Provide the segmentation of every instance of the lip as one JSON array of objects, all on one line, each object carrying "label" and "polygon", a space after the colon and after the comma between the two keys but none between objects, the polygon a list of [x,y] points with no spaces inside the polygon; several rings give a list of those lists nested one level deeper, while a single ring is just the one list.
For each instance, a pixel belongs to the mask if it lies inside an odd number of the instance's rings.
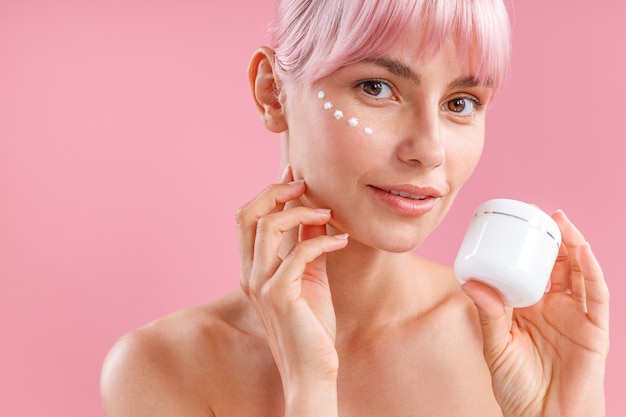
[{"label": "lip", "polygon": [[397,185],[370,185],[370,187],[376,197],[386,205],[400,214],[412,216],[421,216],[429,212],[437,203],[443,194],[435,188],[429,187],[421,187],[409,184],[399,184]]}]

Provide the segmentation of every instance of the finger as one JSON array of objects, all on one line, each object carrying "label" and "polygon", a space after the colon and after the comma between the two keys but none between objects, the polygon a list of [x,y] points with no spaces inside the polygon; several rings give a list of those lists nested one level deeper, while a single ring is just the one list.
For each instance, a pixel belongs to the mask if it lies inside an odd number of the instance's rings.
[{"label": "finger", "polygon": [[[300,226],[299,239],[301,241],[312,239],[318,236],[322,236],[327,234],[326,225],[303,225]],[[325,286],[328,286],[328,278],[326,272],[326,256],[320,256],[308,264],[308,267],[314,276],[320,277],[324,282],[320,282]],[[340,238],[346,236],[348,235],[340,235]]]},{"label": "finger", "polygon": [[301,286],[301,281],[307,267],[321,257],[327,253],[342,249],[348,244],[348,234],[332,236],[323,235],[304,241],[299,242],[280,265],[273,279],[269,282],[268,291],[275,304],[283,301],[296,299],[300,296]]},{"label": "finger", "polygon": [[581,246],[578,251],[578,257],[581,269],[584,277],[586,294],[586,302],[588,317],[594,324],[603,329],[608,330],[609,322],[609,291],[604,276],[603,272],[592,251],[588,243]]},{"label": "finger", "polygon": [[330,210],[322,209],[317,210],[301,206],[284,211],[267,215],[260,218],[257,224],[256,236],[254,246],[254,259],[251,277],[251,284],[252,288],[260,289],[263,285],[276,271],[282,261],[278,254],[283,238],[283,233],[293,229],[301,225],[310,225],[322,227],[327,223],[331,216]]},{"label": "finger", "polygon": [[586,240],[582,234],[568,218],[563,211],[559,210],[552,216],[561,230],[562,238],[562,243],[555,267],[556,274],[553,274],[553,283],[554,291],[570,291],[573,298],[584,305],[586,296],[584,277],[581,271],[577,255],[578,248],[585,244]]},{"label": "finger", "polygon": [[305,190],[305,185],[303,181],[292,181],[286,184],[274,184],[268,187],[252,200],[238,210],[236,214],[237,230],[240,258],[241,273],[240,278],[244,291],[247,290],[247,283],[245,282],[251,271],[253,263],[254,245],[256,237],[257,222],[259,218],[268,214],[282,210],[286,202],[293,200],[301,196]]},{"label": "finger", "polygon": [[[294,181],[291,167],[287,165],[280,177],[279,182],[268,187],[261,192],[252,200],[247,203],[236,212],[237,226],[256,222],[260,216],[268,213],[281,210],[286,202],[298,197],[291,196],[299,189],[302,193],[303,180]],[[290,184],[290,188],[282,187]]]},{"label": "finger", "polygon": [[284,169],[278,181],[278,183],[284,184],[290,182],[294,180],[291,165],[287,164]]},{"label": "finger", "polygon": [[477,308],[483,339],[483,347],[485,358],[489,366],[498,358],[507,345],[510,339],[510,322],[503,302],[500,296],[490,287],[477,281],[469,280],[462,287],[463,291],[473,300]]}]

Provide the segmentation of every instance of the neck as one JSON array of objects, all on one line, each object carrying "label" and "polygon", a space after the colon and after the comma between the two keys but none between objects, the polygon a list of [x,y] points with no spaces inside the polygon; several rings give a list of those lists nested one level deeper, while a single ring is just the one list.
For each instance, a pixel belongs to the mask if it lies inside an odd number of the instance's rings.
[{"label": "neck", "polygon": [[[459,289],[454,279],[445,279],[443,268],[417,256],[413,252],[401,253],[387,252],[373,248],[350,238],[348,246],[341,250],[327,254],[327,270],[337,322],[337,331],[347,333],[360,332],[364,329],[374,329],[381,325],[397,322],[419,315],[433,308],[449,295],[452,288]],[[297,230],[284,233],[279,255],[284,258],[298,240]],[[290,207],[296,203],[287,203]]]},{"label": "neck", "polygon": [[351,241],[345,249],[327,255],[327,269],[337,320],[338,331],[350,332],[368,327],[372,328],[392,322],[399,322],[428,310],[435,304],[439,302],[436,289],[427,262],[411,253],[392,253],[373,249],[355,241]]}]

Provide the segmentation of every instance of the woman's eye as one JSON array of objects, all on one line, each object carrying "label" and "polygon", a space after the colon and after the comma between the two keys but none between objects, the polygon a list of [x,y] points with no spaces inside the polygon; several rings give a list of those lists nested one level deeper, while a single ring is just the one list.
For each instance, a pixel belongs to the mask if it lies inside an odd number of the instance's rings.
[{"label": "woman's eye", "polygon": [[393,97],[393,93],[389,85],[381,81],[371,80],[373,81],[365,81],[359,84],[360,87],[363,92],[375,98],[380,99],[388,99]]},{"label": "woman's eye", "polygon": [[445,109],[459,116],[471,116],[480,108],[480,104],[475,100],[467,98],[459,97],[461,98],[455,98],[449,101],[445,105]]}]

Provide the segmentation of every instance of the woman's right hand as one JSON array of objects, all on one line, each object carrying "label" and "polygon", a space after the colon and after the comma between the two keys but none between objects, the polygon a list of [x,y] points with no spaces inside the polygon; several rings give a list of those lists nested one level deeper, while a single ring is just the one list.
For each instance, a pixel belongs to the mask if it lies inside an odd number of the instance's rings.
[{"label": "woman's right hand", "polygon": [[[336,379],[339,363],[335,347],[336,321],[326,269],[325,254],[346,247],[347,235],[331,236],[326,235],[326,224],[331,218],[330,210],[298,206],[286,209],[285,204],[302,196],[306,188],[304,181],[294,181],[291,170],[287,168],[280,183],[271,185],[237,212],[237,221],[241,268],[240,280],[242,288],[263,324],[271,350],[281,376],[288,414],[291,407],[297,407],[300,415],[306,415],[314,404],[318,413],[320,404],[333,402],[336,410]],[[284,234],[294,231],[299,234],[297,241],[284,258],[279,255]]]}]

